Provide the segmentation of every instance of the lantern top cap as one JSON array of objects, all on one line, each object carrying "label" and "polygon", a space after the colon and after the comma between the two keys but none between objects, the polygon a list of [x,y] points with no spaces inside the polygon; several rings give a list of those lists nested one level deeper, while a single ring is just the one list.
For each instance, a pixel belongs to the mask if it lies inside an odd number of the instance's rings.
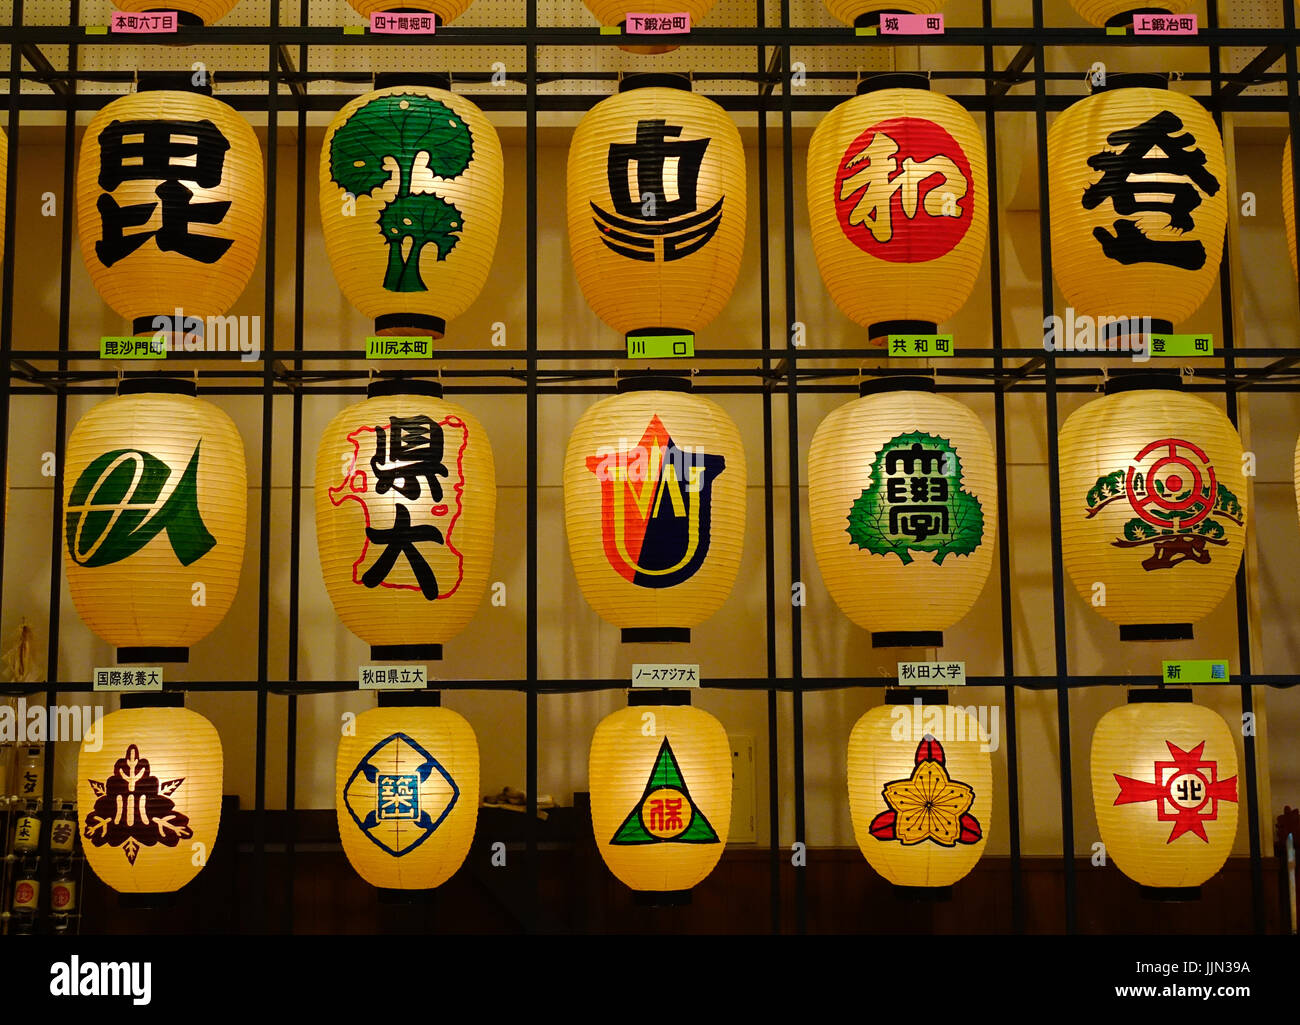
[{"label": "lantern top cap", "polygon": [[1168,369],[1112,370],[1105,381],[1102,393],[1109,395],[1130,391],[1149,390],[1180,390],[1182,386],[1180,371],[1176,368]]},{"label": "lantern top cap", "polygon": [[1126,88],[1144,88],[1167,89],[1169,82],[1168,75],[1163,73],[1148,73],[1115,73],[1105,75],[1100,82],[1094,82],[1090,79],[1092,94]]},{"label": "lantern top cap", "polygon": [[202,84],[196,84],[194,80],[196,75],[189,71],[139,71],[136,78],[136,92],[167,91],[187,92],[209,96],[213,96],[212,78],[210,74],[201,74]]},{"label": "lantern top cap", "polygon": [[377,73],[374,78],[374,90],[407,86],[414,87],[436,88],[451,91],[451,76],[447,73],[402,71]]},{"label": "lantern top cap", "polygon": [[640,73],[624,75],[618,83],[618,92],[622,93],[637,89],[654,87],[678,89],[690,92],[693,89],[689,75],[680,73],[657,73]]},{"label": "lantern top cap", "polygon": [[441,382],[410,378],[377,378],[370,381],[367,386],[367,398],[380,397],[418,395],[443,398],[443,387]]},{"label": "lantern top cap", "polygon": [[895,88],[905,88],[929,91],[931,87],[929,78],[926,74],[889,72],[868,75],[859,80],[856,89],[856,94],[861,95],[886,89]]},{"label": "lantern top cap", "polygon": [[651,372],[619,377],[617,381],[617,391],[621,394],[628,392],[649,391],[689,392],[693,389],[690,376],[675,376],[668,373],[655,373]]},{"label": "lantern top cap", "polygon": [[898,375],[866,379],[859,383],[859,395],[864,396],[896,391],[910,391],[933,392],[937,389],[935,377]]},{"label": "lantern top cap", "polygon": [[184,378],[145,376],[143,377],[123,378],[118,383],[117,392],[118,396],[150,394],[161,394],[184,395],[192,397],[197,396],[197,382],[192,378]]},{"label": "lantern top cap", "polygon": [[1191,687],[1173,688],[1162,687],[1156,688],[1131,688],[1127,695],[1127,703],[1131,704],[1148,703],[1193,703],[1193,693]]}]

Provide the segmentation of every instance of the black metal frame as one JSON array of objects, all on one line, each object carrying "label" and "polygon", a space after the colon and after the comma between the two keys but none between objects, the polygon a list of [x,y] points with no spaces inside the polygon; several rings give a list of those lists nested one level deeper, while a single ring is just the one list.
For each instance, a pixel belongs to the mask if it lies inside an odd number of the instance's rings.
[{"label": "black metal frame", "polygon": [[[984,111],[989,161],[992,348],[958,348],[956,356],[980,359],[979,366],[943,369],[939,391],[992,394],[995,403],[1003,675],[969,678],[970,685],[1003,687],[1007,719],[1012,922],[1016,932],[1024,931],[1015,714],[1017,689],[1052,689],[1058,698],[1066,930],[1077,930],[1071,783],[1069,691],[1077,687],[1158,684],[1158,676],[1073,676],[1069,672],[1056,458],[1059,394],[1095,391],[1096,370],[1069,366],[1072,358],[1106,359],[1108,355],[1007,347],[1002,339],[996,113],[1032,110],[1035,118],[1042,225],[1049,218],[1046,155],[1047,112],[1062,109],[1080,97],[1047,94],[1047,83],[1080,76],[1043,71],[1045,53],[1066,44],[1106,48],[1147,44],[1136,37],[1043,26],[1042,0],[1033,0],[1032,28],[994,26],[991,0],[982,0],[982,27],[950,28],[943,37],[856,37],[852,30],[791,27],[788,1],[780,4],[780,25],[768,27],[764,0],[755,0],[755,26],[700,28],[680,40],[685,46],[754,47],[755,72],[695,76],[698,82],[735,78],[754,83],[754,92],[713,96],[726,109],[757,113],[760,223],[770,225],[768,115],[780,115],[785,344],[773,346],[769,278],[772,256],[767,230],[760,232],[761,345],[751,349],[699,350],[697,357],[736,364],[697,370],[697,392],[758,395],[763,409],[767,677],[708,678],[704,687],[765,691],[768,712],[771,930],[783,930],[777,726],[782,693],[789,693],[793,723],[794,837],[805,839],[803,694],[850,686],[889,687],[893,678],[805,677],[803,671],[800,607],[792,603],[788,642],[792,673],[778,674],[777,590],[784,591],[775,563],[774,398],[784,391],[788,422],[791,582],[803,579],[798,493],[801,393],[853,393],[855,371],[809,367],[815,359],[879,359],[882,350],[809,348],[795,344],[793,117],[795,110],[828,110],[844,95],[793,95],[787,83],[793,46],[912,45],[979,48],[981,68],[931,74],[932,78],[982,83],[984,91],[952,96],[971,111]],[[355,689],[354,681],[298,681],[300,531],[291,531],[287,678],[273,679],[269,656],[270,507],[274,396],[293,397],[292,518],[300,523],[304,396],[362,393],[367,371],[306,369],[305,363],[364,359],[361,350],[306,350],[302,338],[308,111],[337,109],[352,96],[307,92],[309,81],[368,81],[367,75],[312,72],[307,65],[312,45],[406,45],[401,37],[344,35],[339,28],[307,26],[307,0],[297,0],[298,25],[284,25],[276,2],[267,27],[182,28],[169,42],[243,45],[267,52],[267,70],[217,76],[219,81],[265,81],[266,92],[220,96],[237,109],[267,111],[266,330],[261,370],[232,365],[224,353],[191,353],[187,358],[224,360],[198,372],[208,394],[260,394],[263,400],[257,679],[196,685],[206,691],[254,691],[257,695],[253,908],[265,904],[267,716],[271,694],[287,699],[286,799],[294,809],[298,697],[306,694]],[[519,349],[439,351],[451,393],[524,395],[527,430],[526,666],[524,679],[439,681],[442,688],[518,691],[526,694],[526,927],[539,928],[537,814],[538,694],[626,688],[625,679],[540,679],[538,663],[538,405],[543,394],[608,394],[611,370],[625,361],[624,350],[546,350],[539,346],[537,278],[537,132],[539,111],[586,110],[598,96],[538,93],[546,81],[614,79],[604,72],[538,73],[541,47],[616,45],[620,40],[593,30],[538,26],[535,6],[528,3],[526,23],[516,28],[440,28],[436,46],[491,45],[524,50],[523,93],[467,94],[484,109],[525,112],[527,253],[525,370],[458,370],[458,361],[519,359]],[[7,217],[0,304],[0,462],[7,462],[11,395],[50,394],[56,402],[54,502],[60,500],[68,394],[112,394],[114,371],[71,369],[99,356],[70,346],[71,208],[63,204],[58,346],[56,351],[16,350],[13,345],[14,253],[21,113],[50,109],[64,112],[64,198],[72,196],[77,111],[100,108],[113,97],[78,93],[78,82],[131,81],[130,73],[58,70],[41,47],[67,44],[69,69],[87,38],[79,22],[80,0],[69,0],[69,28],[23,25],[23,0],[12,0],[12,24],[0,28],[0,44],[9,44]],[[1055,674],[1034,677],[1015,674],[1011,619],[1005,397],[1010,389],[1045,394],[1050,485]],[[1197,36],[1162,39],[1160,45],[1206,48],[1211,71],[1181,76],[1210,86],[1200,99],[1220,123],[1224,111],[1286,111],[1292,140],[1300,140],[1299,39],[1291,0],[1282,0],[1282,29],[1221,29],[1216,0],[1209,0],[1209,22]],[[1235,424],[1238,391],[1300,392],[1300,347],[1237,347],[1232,328],[1230,246],[1220,267],[1222,367],[1200,370],[1190,389],[1223,393]],[[297,114],[293,344],[277,348],[274,336],[277,139],[282,109]],[[88,691],[90,683],[58,679],[62,529],[52,515],[48,682],[5,687],[4,693],[44,693],[48,704],[61,692]],[[1240,703],[1250,712],[1253,686],[1293,687],[1300,676],[1252,673],[1245,560],[1236,581]],[[1255,744],[1246,736],[1245,767],[1255,930],[1266,928]],[[1218,60],[1222,46],[1259,47],[1259,55],[1237,74],[1223,73]],[[1054,302],[1049,238],[1041,231],[1042,309],[1050,317]],[[793,931],[806,928],[805,872],[795,872]],[[1247,95],[1252,85],[1285,81],[1286,96]],[[142,45],[141,36],[95,36],[94,45]],[[994,66],[993,46],[1019,48],[1005,69]],[[590,370],[552,370],[545,363],[560,360],[588,362]],[[853,80],[854,72],[804,72],[809,78]],[[456,385],[456,378],[493,376],[507,383]],[[289,816],[289,887],[293,885],[294,820]],[[50,93],[22,94],[19,82],[44,83]],[[484,73],[455,74],[456,82],[483,83]],[[53,781],[53,745],[46,745],[46,779]],[[292,890],[281,929],[292,932]],[[1269,358],[1265,367],[1242,367],[1246,358]],[[872,368],[872,374],[916,373],[906,369]],[[45,788],[45,813],[52,807],[52,785]],[[1015,87],[1032,87],[1032,95],[1011,95]]]}]

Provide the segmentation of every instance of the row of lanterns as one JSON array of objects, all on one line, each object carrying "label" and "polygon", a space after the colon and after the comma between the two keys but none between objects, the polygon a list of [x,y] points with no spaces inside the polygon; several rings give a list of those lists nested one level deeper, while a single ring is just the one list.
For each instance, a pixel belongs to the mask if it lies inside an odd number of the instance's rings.
[{"label": "row of lanterns", "polygon": [[[675,74],[624,77],[619,93],[596,104],[580,121],[568,155],[567,221],[575,273],[589,304],[606,323],[626,335],[695,334],[721,312],[737,280],[746,232],[746,172],[740,134],[727,114]],[[982,134],[966,110],[915,75],[872,76],[818,124],[808,148],[807,198],[812,242],[823,279],[837,305],[877,343],[890,333],[925,333],[954,315],[971,295],[989,234],[987,172]],[[320,162],[320,209],[327,251],[344,294],[383,334],[440,336],[480,293],[492,265],[503,203],[503,155],[494,127],[472,102],[419,76],[377,76],[378,89],[348,102],[326,131]],[[88,127],[79,162],[77,214],[83,255],[98,291],[140,334],[152,334],[176,306],[198,323],[227,312],[251,277],[260,244],[265,191],[260,150],[249,124],[189,76],[142,76],[140,91],[106,105]],[[1221,257],[1227,213],[1225,155],[1218,131],[1203,106],[1151,76],[1109,76],[1108,85],[1056,117],[1048,135],[1053,270],[1075,315],[1150,320],[1164,330],[1194,313],[1211,289]],[[1157,194],[1144,189],[1154,179],[1169,186]]]},{"label": "row of lanterns", "polygon": [[[68,439],[64,495],[65,563],[71,595],[84,621],[126,661],[179,659],[221,621],[235,597],[244,555],[248,494],[243,444],[231,419],[182,380],[134,378],[80,419]],[[430,382],[386,378],[371,384],[368,398],[341,411],[322,432],[316,465],[315,522],[323,579],[339,617],[380,659],[435,659],[475,614],[489,579],[495,532],[496,476],[491,444],[482,423]],[[865,382],[859,398],[831,412],[816,429],[808,452],[808,500],[814,551],[832,599],[879,647],[942,646],[943,632],[969,613],[988,578],[998,528],[994,445],[971,409],[933,391],[934,379],[897,377]],[[1243,553],[1247,514],[1241,438],[1219,407],[1181,389],[1178,375],[1149,372],[1109,378],[1105,395],[1077,409],[1061,428],[1059,452],[1061,531],[1065,566],[1082,598],[1130,640],[1187,639],[1230,589]],[[643,377],[621,379],[620,392],[589,407],[570,435],[563,472],[566,529],[575,577],[590,606],[628,641],[682,641],[725,602],[738,572],[745,529],[747,465],[738,428],[715,402],[691,392],[685,378]]]},{"label": "row of lanterns", "polygon": [[[717,0],[582,0],[603,26],[623,25],[630,13],[656,14],[689,13],[692,27],[712,9]],[[846,24],[863,25],[876,22],[883,12],[929,14],[943,9],[944,0],[825,0],[826,7],[834,17]],[[1190,8],[1189,0],[1164,0],[1154,5],[1135,7],[1132,0],[1069,0],[1076,11],[1094,26],[1132,24],[1133,13],[1182,13]],[[377,12],[424,12],[436,14],[439,25],[450,23],[470,6],[472,0],[347,0],[351,7],[364,16]],[[228,13],[239,0],[175,0],[171,5],[197,24],[212,25]],[[119,9],[130,11],[148,11],[156,0],[116,0]]]},{"label": "row of lanterns", "polygon": [[[1184,898],[1221,869],[1236,838],[1238,792],[1236,753],[1228,726],[1213,710],[1190,703],[1190,691],[1132,691],[1129,704],[1108,711],[1096,726],[1091,749],[1091,775],[1096,817],[1106,851],[1123,873],[1160,896]],[[589,758],[592,823],[598,850],[613,874],[652,904],[678,903],[715,868],[728,838],[732,791],[731,746],[719,720],[690,705],[633,703],[602,720],[593,736]],[[992,770],[988,735],[974,716],[959,706],[917,703],[873,707],[853,727],[847,754],[849,803],[856,839],[869,864],[896,887],[935,889],[953,886],[975,866],[984,851],[992,817]],[[358,873],[376,888],[404,890],[437,888],[459,869],[474,839],[479,795],[479,754],[475,733],[463,716],[439,706],[389,706],[362,712],[336,750],[336,813],[343,850]],[[78,761],[78,808],[87,860],[100,878],[121,892],[154,893],[176,890],[197,875],[218,838],[223,757],[218,733],[204,717],[181,706],[121,709],[106,716],[93,751],[83,742]]]}]

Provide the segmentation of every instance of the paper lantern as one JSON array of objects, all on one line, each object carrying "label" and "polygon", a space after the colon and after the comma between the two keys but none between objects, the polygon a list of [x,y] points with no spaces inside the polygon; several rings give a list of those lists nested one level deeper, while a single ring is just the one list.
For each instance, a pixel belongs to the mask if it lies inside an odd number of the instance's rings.
[{"label": "paper lantern", "polygon": [[809,144],[806,187],[812,241],[821,275],[836,305],[880,344],[889,333],[927,333],[957,312],[969,296],[981,267],[988,229],[986,160],[982,133],[968,113],[951,98],[928,92],[928,80],[918,75],[879,75],[862,81],[858,95],[834,108],[818,125]]},{"label": "paper lantern", "polygon": [[978,416],[961,403],[933,393],[933,378],[892,377],[864,383],[862,397],[831,412],[816,429],[808,454],[808,490],[813,543],[820,571],[835,602],[856,625],[873,632],[874,646],[943,645],[942,631],[967,615],[982,590],[990,571],[997,532],[997,494],[994,447]]},{"label": "paper lantern", "polygon": [[1223,143],[1208,111],[1192,97],[1166,89],[1163,77],[1148,75],[1108,75],[1105,86],[1057,116],[1048,130],[1051,264],[1067,303],[1077,316],[1135,319],[1151,317],[1153,330],[1167,331],[1198,309],[1217,278],[1227,218],[1227,180]]},{"label": "paper lantern", "polygon": [[77,812],[81,827],[83,852],[92,869],[103,882],[122,893],[163,893],[177,890],[194,878],[214,848],[220,823],[223,771],[222,747],[217,731],[205,717],[182,707],[136,707],[113,711],[103,718],[96,735],[97,749],[89,749],[90,737],[82,741],[77,766]]},{"label": "paper lantern", "polygon": [[747,472],[739,431],[724,411],[712,401],[689,393],[689,383],[681,378],[647,377],[620,381],[623,393],[597,402],[581,417],[569,440],[564,469],[565,520],[574,571],[587,602],[605,620],[622,628],[623,641],[689,641],[691,628],[712,615],[728,596],[739,567],[744,534]]},{"label": "paper lantern", "polygon": [[[688,13],[691,29],[698,27],[700,21],[714,6],[717,0],[583,0],[584,4],[599,21],[602,26],[625,26],[628,13],[651,15]],[[651,44],[635,45],[620,44],[620,48],[628,52],[653,55],[670,52],[678,48],[678,44],[671,42],[673,35],[658,37],[664,41]]]},{"label": "paper lantern", "polygon": [[348,0],[348,2],[359,14],[368,19],[371,13],[380,12],[419,12],[435,14],[438,26],[449,23],[462,14],[470,5],[473,0]]},{"label": "paper lantern", "polygon": [[243,443],[233,422],[220,408],[195,397],[193,382],[164,379],[127,379],[120,384],[118,395],[95,406],[78,421],[67,442],[63,498],[65,522],[65,567],[71,596],[81,618],[100,638],[116,646],[121,661],[187,661],[187,649],[209,634],[229,610],[236,594],[244,554],[248,492]]},{"label": "paper lantern", "polygon": [[1146,0],[1070,0],[1071,5],[1077,13],[1092,25],[1112,27],[1131,26],[1137,13],[1148,14],[1178,14],[1188,12],[1192,6],[1189,0],[1157,0],[1153,2]]},{"label": "paper lantern", "polygon": [[440,80],[435,75],[376,76],[377,90],[353,99],[337,113],[326,131],[320,159],[320,208],[327,251],[338,283],[351,304],[374,321],[376,334],[443,337],[447,322],[462,314],[480,294],[493,260],[502,208],[503,158],[497,133],[484,114],[472,102],[443,88],[421,83]]},{"label": "paper lantern", "polygon": [[1106,854],[1124,874],[1143,886],[1185,897],[1220,870],[1230,853],[1236,836],[1238,809],[1237,757],[1232,734],[1224,720],[1211,709],[1190,703],[1191,691],[1133,692],[1129,700],[1152,699],[1111,709],[1099,721],[1092,738],[1091,773],[1094,807]]},{"label": "paper lantern", "polygon": [[479,799],[479,754],[475,733],[464,717],[446,708],[422,706],[387,706],[364,711],[355,721],[356,735],[341,738],[336,761],[336,806],[340,835],[346,856],[356,871],[373,886],[392,889],[427,889],[441,885],[459,869],[469,851],[475,832]]},{"label": "paper lantern", "polygon": [[261,148],[249,123],[226,104],[211,97],[211,86],[193,87],[188,73],[141,75],[137,92],[110,102],[94,116],[83,138],[78,165],[77,222],[82,254],[94,286],[107,304],[131,323],[134,335],[201,333],[209,318],[224,315],[240,296],[251,277],[260,251],[265,193]]},{"label": "paper lantern", "polygon": [[114,0],[113,6],[118,10],[130,12],[149,12],[163,10],[176,10],[180,25],[211,25],[221,20],[235,6],[238,0],[164,0]]},{"label": "paper lantern", "polygon": [[880,17],[884,13],[928,14],[937,13],[944,5],[944,0],[825,0],[825,4],[830,13],[842,23],[859,27],[878,26]]},{"label": "paper lantern", "polygon": [[744,153],[738,129],[720,105],[690,91],[688,79],[673,75],[624,76],[619,93],[596,104],[579,122],[568,153],[567,202],[570,247],[579,283],[591,308],[607,324],[626,335],[692,335],[713,320],[730,298],[739,270],[746,226],[746,183]]},{"label": "paper lantern", "polygon": [[896,886],[934,888],[950,886],[970,872],[984,851],[992,810],[992,769],[989,738],[977,719],[963,708],[945,704],[885,705],[872,708],[857,721],[850,736],[847,759],[850,809],[857,842],[870,866]]},{"label": "paper lantern", "polygon": [[632,890],[655,894],[657,903],[677,903],[715,868],[726,844],[731,818],[732,776],[730,743],[723,725],[710,714],[687,705],[636,705],[618,710],[601,721],[594,734],[589,757],[589,780],[593,827],[598,851],[613,874]]},{"label": "paper lantern", "polygon": [[[1294,184],[1291,141],[1289,137],[1285,143],[1282,167],[1282,202],[1288,254],[1293,270],[1293,277],[1297,272],[1297,264],[1294,195]],[[4,227],[2,221],[0,221],[0,228]]]},{"label": "paper lantern", "polygon": [[441,645],[461,631],[478,608],[488,579],[493,552],[496,487],[492,447],[480,422],[466,410],[441,398],[441,386],[425,381],[390,380],[371,383],[366,400],[348,407],[332,419],[322,435],[317,458],[315,493],[317,541],[325,583],[336,612],[348,628],[372,646],[372,658],[441,658]]},{"label": "paper lantern", "polygon": [[1223,411],[1204,399],[1179,391],[1176,371],[1172,376],[1144,373],[1109,378],[1106,395],[1079,408],[1066,420],[1059,437],[1060,489],[1064,564],[1078,591],[1094,610],[1120,626],[1121,640],[1191,639],[1193,625],[1211,612],[1231,588],[1243,553],[1247,513],[1242,441]]}]

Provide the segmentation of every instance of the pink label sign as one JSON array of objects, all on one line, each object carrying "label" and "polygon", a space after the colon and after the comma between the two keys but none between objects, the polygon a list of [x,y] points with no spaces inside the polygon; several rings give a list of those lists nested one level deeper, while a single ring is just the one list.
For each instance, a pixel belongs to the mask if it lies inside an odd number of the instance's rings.
[{"label": "pink label sign", "polygon": [[884,14],[880,20],[880,34],[902,34],[906,35],[939,34],[944,33],[944,18],[942,14]]},{"label": "pink label sign", "polygon": [[627,13],[625,20],[626,32],[630,34],[684,34],[690,32],[690,12],[679,13],[652,14],[644,13]]},{"label": "pink label sign", "polygon": [[178,17],[175,11],[131,12],[114,11],[111,16],[110,28],[113,33],[175,33],[178,28]]},{"label": "pink label sign", "polygon": [[370,12],[370,30],[375,33],[392,34],[435,34],[436,20],[433,14]]},{"label": "pink label sign", "polygon": [[1167,15],[1155,14],[1136,14],[1134,18],[1134,35],[1196,35],[1198,30],[1198,18],[1196,14]]}]

